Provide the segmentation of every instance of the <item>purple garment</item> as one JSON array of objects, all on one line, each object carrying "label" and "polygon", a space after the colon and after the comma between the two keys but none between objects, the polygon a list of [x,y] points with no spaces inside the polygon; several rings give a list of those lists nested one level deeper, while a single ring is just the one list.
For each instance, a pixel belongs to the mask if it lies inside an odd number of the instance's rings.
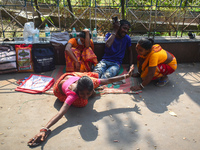
[{"label": "purple garment", "polygon": [[[126,49],[131,46],[131,39],[128,35],[124,35],[126,36],[121,39],[117,38],[115,38],[113,43],[110,48],[106,47],[105,48],[105,53],[103,57],[103,61],[104,60],[117,63],[120,65],[122,64],[122,61],[124,57]],[[107,33],[105,37],[105,41],[107,41],[111,34],[112,33]]]}]

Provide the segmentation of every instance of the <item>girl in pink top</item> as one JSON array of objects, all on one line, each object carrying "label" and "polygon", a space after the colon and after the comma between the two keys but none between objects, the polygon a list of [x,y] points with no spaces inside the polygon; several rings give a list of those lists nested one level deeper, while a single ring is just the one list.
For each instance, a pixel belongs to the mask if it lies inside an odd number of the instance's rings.
[{"label": "girl in pink top", "polygon": [[129,72],[126,74],[113,77],[105,79],[96,79],[92,78],[98,73],[87,72],[89,73],[78,73],[80,72],[67,73],[61,76],[58,80],[54,85],[54,95],[58,97],[59,99],[60,100],[64,102],[63,105],[57,114],[46,124],[44,128],[40,129],[40,132],[33,137],[33,138],[28,141],[28,146],[32,146],[31,147],[39,145],[40,143],[44,141],[51,131],[49,128],[54,125],[57,121],[61,119],[64,114],[66,113],[69,108],[71,104],[78,107],[82,107],[86,105],[87,103],[87,99],[93,94],[94,88],[97,88],[100,84],[104,85],[119,81],[125,78],[129,78],[132,74],[132,72],[134,68],[133,64],[130,68]]}]

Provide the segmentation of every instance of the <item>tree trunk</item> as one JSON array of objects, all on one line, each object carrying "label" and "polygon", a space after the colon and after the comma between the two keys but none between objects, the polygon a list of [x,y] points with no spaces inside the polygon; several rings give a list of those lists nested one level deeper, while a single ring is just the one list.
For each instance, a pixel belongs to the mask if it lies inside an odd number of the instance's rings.
[{"label": "tree trunk", "polygon": [[[71,1],[69,0],[67,0],[69,8],[69,9],[73,14],[72,6],[71,5]],[[74,20],[74,17],[71,13],[71,15]]]},{"label": "tree trunk", "polygon": [[39,12],[38,13],[39,9],[38,4],[38,0],[34,0],[35,6],[38,11],[36,11],[36,12],[38,16],[38,20],[40,26],[42,24],[42,20]]},{"label": "tree trunk", "polygon": [[123,0],[121,0],[122,13],[122,19],[125,19],[125,15],[124,17],[125,12],[124,5],[125,5],[125,1]]}]

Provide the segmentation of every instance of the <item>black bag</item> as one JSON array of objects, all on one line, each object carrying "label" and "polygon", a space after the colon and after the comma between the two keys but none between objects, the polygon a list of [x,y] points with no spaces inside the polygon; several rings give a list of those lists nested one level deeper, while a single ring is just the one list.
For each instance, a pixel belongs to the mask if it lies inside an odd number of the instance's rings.
[{"label": "black bag", "polygon": [[0,45],[0,74],[13,72],[17,72],[16,54],[16,52],[12,46],[10,45]]},{"label": "black bag", "polygon": [[47,48],[33,48],[32,52],[34,67],[34,72],[39,73],[39,72],[43,72],[50,71],[55,69],[55,63],[54,52],[53,48],[49,47]]}]

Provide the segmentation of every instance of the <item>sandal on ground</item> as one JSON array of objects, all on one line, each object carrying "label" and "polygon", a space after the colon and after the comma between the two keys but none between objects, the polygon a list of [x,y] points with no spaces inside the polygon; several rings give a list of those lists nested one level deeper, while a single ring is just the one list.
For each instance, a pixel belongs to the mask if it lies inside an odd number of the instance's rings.
[{"label": "sandal on ground", "polygon": [[161,80],[160,80],[156,83],[156,87],[157,86],[161,87],[166,85],[169,81],[169,79],[164,80],[163,81]]},{"label": "sandal on ground", "polygon": [[142,93],[142,90],[136,90],[138,91],[133,91],[127,92],[130,94],[137,94]]},{"label": "sandal on ground", "polygon": [[35,141],[35,144],[34,142],[31,146],[30,144],[32,143],[28,143],[28,146],[31,147],[35,147],[39,145],[43,142],[44,142],[51,132],[51,130],[48,130],[45,134],[44,141],[42,141],[39,139]]},{"label": "sandal on ground", "polygon": [[122,80],[115,82],[111,83],[114,85],[119,85],[127,83],[126,82],[124,78],[123,80]]}]

